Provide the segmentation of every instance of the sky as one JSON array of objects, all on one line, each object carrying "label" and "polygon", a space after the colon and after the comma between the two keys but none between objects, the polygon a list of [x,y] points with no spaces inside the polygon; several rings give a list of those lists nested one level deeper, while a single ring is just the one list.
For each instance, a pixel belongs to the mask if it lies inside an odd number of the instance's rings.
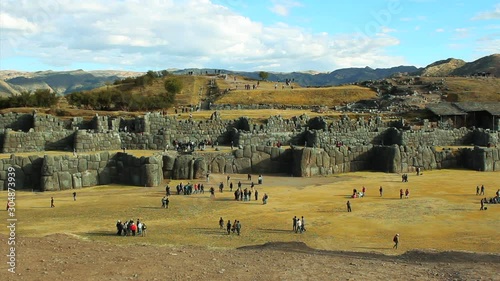
[{"label": "sky", "polygon": [[386,68],[402,65],[425,66],[433,62],[451,57],[472,61],[484,56],[500,52],[500,1],[496,0],[363,0],[351,1],[329,0],[111,0],[104,1],[92,0],[1,0],[0,5],[0,70],[40,71],[45,70],[119,70],[138,71],[193,68],[209,68],[239,71],[274,71],[278,72],[309,71],[329,72],[339,68],[358,67]]}]

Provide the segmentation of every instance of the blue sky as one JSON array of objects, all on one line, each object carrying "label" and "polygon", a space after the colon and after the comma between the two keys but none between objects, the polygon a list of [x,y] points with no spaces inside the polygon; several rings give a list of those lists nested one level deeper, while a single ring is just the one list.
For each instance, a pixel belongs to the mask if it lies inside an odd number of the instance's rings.
[{"label": "blue sky", "polygon": [[59,0],[35,1],[2,0],[0,4],[0,70],[21,70],[25,71],[82,69],[89,70],[106,69],[140,71],[195,67],[252,71],[259,70],[286,72],[312,70],[325,72],[347,67],[364,67],[383,68],[401,65],[425,66],[437,60],[452,57],[472,61],[486,55],[500,52],[500,2],[491,0],[471,1],[419,0],[326,1],[314,0],[271,0],[261,1],[239,0],[127,0],[105,1],[91,0],[81,1]]}]

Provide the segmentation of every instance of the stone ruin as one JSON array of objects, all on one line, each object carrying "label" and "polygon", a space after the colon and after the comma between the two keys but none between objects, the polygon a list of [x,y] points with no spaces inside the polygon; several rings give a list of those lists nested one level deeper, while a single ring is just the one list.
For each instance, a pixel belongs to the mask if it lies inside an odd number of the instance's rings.
[{"label": "stone ruin", "polygon": [[[404,120],[385,122],[378,117],[351,119],[345,115],[335,120],[322,117],[311,118],[306,115],[285,119],[280,116],[272,116],[263,122],[243,117],[233,120],[223,120],[217,111],[207,121],[179,120],[174,116],[151,113],[131,119],[95,115],[90,121],[77,117],[67,120],[48,115],[8,113],[0,116],[0,146],[3,153],[12,153],[10,158],[0,159],[0,189],[6,188],[7,170],[11,165],[16,169],[17,188],[47,191],[71,189],[114,183],[142,186],[159,186],[164,179],[203,179],[207,173],[248,174],[282,174],[305,177],[369,170],[396,173],[414,172],[417,167],[423,170],[457,168],[463,168],[481,171],[500,171],[499,132],[480,129],[447,129],[432,128],[428,122],[416,129],[406,125]],[[230,152],[218,151],[208,145],[209,153],[199,150],[188,153],[172,150],[174,141],[198,143],[204,141],[225,145],[233,144],[236,149]],[[73,156],[15,156],[22,152],[41,152],[50,150],[74,152]],[[155,150],[151,157],[137,157],[117,150]],[[469,146],[469,148],[453,149],[448,146]]]}]

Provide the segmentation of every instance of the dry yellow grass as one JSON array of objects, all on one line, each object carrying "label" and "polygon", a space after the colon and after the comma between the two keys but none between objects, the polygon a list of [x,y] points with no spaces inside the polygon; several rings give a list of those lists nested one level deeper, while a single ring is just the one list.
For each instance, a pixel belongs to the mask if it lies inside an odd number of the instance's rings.
[{"label": "dry yellow grass", "polygon": [[254,90],[241,90],[231,91],[216,101],[216,104],[274,104],[297,105],[307,105],[332,106],[344,104],[366,99],[372,99],[376,97],[376,92],[364,87],[354,86],[337,86],[339,87],[317,88],[289,88],[274,90],[264,90],[260,89]]},{"label": "dry yellow grass", "polygon": [[[475,187],[482,184],[486,185],[486,197],[492,197],[496,189],[498,174],[460,170],[424,171],[424,176],[410,176],[409,183],[401,183],[399,174],[363,172],[344,174],[332,177],[300,178],[264,176],[264,185],[257,187],[261,198],[264,193],[270,194],[269,203],[263,206],[261,201],[236,202],[226,186],[225,193],[216,193],[216,199],[211,199],[208,193],[188,196],[171,196],[169,209],[160,209],[160,200],[164,194],[164,187],[148,188],[112,185],[78,190],[77,202],[72,201],[72,190],[42,193],[17,192],[16,199],[18,222],[17,236],[41,236],[53,233],[70,233],[83,238],[121,244],[191,245],[220,248],[233,248],[246,245],[261,244],[271,241],[302,241],[315,248],[337,250],[368,251],[396,254],[412,249],[458,250],[500,253],[500,244],[498,237],[498,216],[500,205],[489,205],[487,211],[479,211],[479,196],[475,196]],[[114,236],[116,219],[141,219],[148,224],[148,236],[131,238]],[[242,236],[226,235],[218,226],[219,218],[242,221]],[[297,235],[291,231],[292,216],[305,216],[307,232]],[[367,187],[367,197],[359,199],[348,198],[354,188],[361,189],[363,185]],[[224,180],[227,175],[211,175],[211,182],[206,184],[206,190]],[[401,233],[401,245],[398,251],[392,250],[392,238],[395,233]],[[409,188],[411,193],[410,199],[399,199],[399,188]],[[235,183],[240,180],[249,188],[245,175],[234,175],[230,176]],[[348,199],[352,202],[353,213],[347,213],[345,204]],[[54,196],[56,208],[50,209],[50,196]],[[378,188],[381,184],[384,188],[384,197],[379,197]],[[172,181],[169,186],[174,186],[181,181]],[[6,234],[8,229],[3,228],[0,232]]]},{"label": "dry yellow grass", "polygon": [[454,77],[424,77],[421,79],[425,82],[438,82],[444,79],[445,81],[445,87],[444,92],[448,94],[450,101],[460,101],[491,102],[495,101],[496,102],[500,101],[500,78],[476,78]]}]

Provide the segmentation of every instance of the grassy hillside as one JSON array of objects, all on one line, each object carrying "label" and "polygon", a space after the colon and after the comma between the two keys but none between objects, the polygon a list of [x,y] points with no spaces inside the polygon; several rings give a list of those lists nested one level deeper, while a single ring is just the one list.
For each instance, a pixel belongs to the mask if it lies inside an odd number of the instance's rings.
[{"label": "grassy hillside", "polygon": [[376,97],[376,92],[364,87],[350,85],[348,86],[342,86],[322,88],[293,88],[277,89],[239,90],[231,91],[216,101],[216,104],[273,104],[296,105],[313,105],[332,106],[344,104],[367,99],[372,99]]},{"label": "grassy hillside", "polygon": [[440,78],[434,77],[426,77],[422,79],[424,83],[431,83],[445,80],[444,81],[444,86],[442,92],[448,96],[448,101],[470,101],[485,102],[500,101],[500,78],[475,78],[453,77]]}]

